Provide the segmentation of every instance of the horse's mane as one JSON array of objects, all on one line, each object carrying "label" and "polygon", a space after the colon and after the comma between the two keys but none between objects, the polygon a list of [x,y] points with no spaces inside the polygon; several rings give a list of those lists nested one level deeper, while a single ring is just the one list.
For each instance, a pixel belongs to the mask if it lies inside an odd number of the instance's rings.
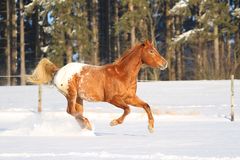
[{"label": "horse's mane", "polygon": [[114,61],[114,64],[117,64],[121,62],[127,57],[132,54],[136,52],[136,50],[140,49],[142,46],[141,44],[138,44],[132,47],[133,48],[128,49],[124,52],[122,56]]}]

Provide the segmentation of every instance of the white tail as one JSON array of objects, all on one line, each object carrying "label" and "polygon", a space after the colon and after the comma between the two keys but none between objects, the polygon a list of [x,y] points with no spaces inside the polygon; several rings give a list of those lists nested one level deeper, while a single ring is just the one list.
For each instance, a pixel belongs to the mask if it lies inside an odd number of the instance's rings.
[{"label": "white tail", "polygon": [[47,58],[43,58],[38,64],[33,72],[33,74],[28,78],[28,82],[36,84],[42,84],[50,82],[53,78],[55,72],[56,73],[59,69],[59,68],[49,60]]}]

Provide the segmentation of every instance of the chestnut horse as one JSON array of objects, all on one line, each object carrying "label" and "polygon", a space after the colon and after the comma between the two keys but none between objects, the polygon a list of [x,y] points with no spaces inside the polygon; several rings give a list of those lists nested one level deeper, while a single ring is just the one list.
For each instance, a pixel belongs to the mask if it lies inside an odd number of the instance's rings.
[{"label": "chestnut horse", "polygon": [[67,112],[76,118],[82,128],[92,129],[91,125],[88,119],[83,116],[83,100],[90,101],[100,101],[107,102],[115,106],[124,110],[123,114],[118,118],[111,121],[110,125],[113,126],[123,123],[124,119],[130,112],[129,105],[142,108],[145,110],[148,116],[148,128],[150,132],[153,132],[154,126],[154,121],[150,107],[147,103],[142,100],[136,95],[137,83],[137,76],[142,64],[146,64],[154,68],[159,68],[163,70],[167,68],[167,61],[160,55],[151,42],[147,41],[143,43],[135,46],[125,52],[122,57],[118,58],[114,63],[101,66],[97,66],[78,63],[70,63],[61,68],[59,68],[47,59],[43,58],[39,63],[29,79],[30,82],[37,84],[49,83],[53,78],[53,82],[58,89],[66,98],[68,103]]}]

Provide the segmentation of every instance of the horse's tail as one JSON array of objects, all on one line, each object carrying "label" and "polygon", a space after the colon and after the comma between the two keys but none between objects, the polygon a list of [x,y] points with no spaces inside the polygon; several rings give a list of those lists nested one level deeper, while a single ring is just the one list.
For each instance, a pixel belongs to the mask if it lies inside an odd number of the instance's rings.
[{"label": "horse's tail", "polygon": [[59,69],[56,65],[46,58],[41,59],[40,61],[33,72],[33,74],[28,78],[28,82],[35,84],[42,84],[50,82],[53,78],[54,77],[54,73],[56,73]]}]

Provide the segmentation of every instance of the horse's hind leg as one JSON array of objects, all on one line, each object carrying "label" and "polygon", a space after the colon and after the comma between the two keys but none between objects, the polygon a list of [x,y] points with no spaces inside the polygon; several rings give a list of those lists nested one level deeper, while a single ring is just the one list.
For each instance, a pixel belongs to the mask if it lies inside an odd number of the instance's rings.
[{"label": "horse's hind leg", "polygon": [[110,102],[110,103],[119,108],[123,109],[124,111],[123,115],[121,116],[117,119],[112,120],[110,124],[112,126],[113,126],[123,123],[124,120],[126,116],[130,113],[130,109],[128,105],[119,97],[114,97]]},{"label": "horse's hind leg", "polygon": [[83,117],[83,106],[82,99],[78,98],[77,93],[77,91],[75,87],[73,86],[75,85],[69,85],[68,91],[68,95],[66,96],[68,103],[67,109],[67,113],[68,113],[75,117],[75,118],[81,127],[81,128],[85,128],[85,127],[90,130],[92,129],[90,124],[87,118]]},{"label": "horse's hind leg", "polygon": [[81,98],[77,97],[76,101],[75,108],[78,113],[77,117],[76,115],[75,118],[81,127],[82,128],[86,128],[90,130],[92,130],[92,127],[89,121],[86,117],[83,116],[83,100]]}]

